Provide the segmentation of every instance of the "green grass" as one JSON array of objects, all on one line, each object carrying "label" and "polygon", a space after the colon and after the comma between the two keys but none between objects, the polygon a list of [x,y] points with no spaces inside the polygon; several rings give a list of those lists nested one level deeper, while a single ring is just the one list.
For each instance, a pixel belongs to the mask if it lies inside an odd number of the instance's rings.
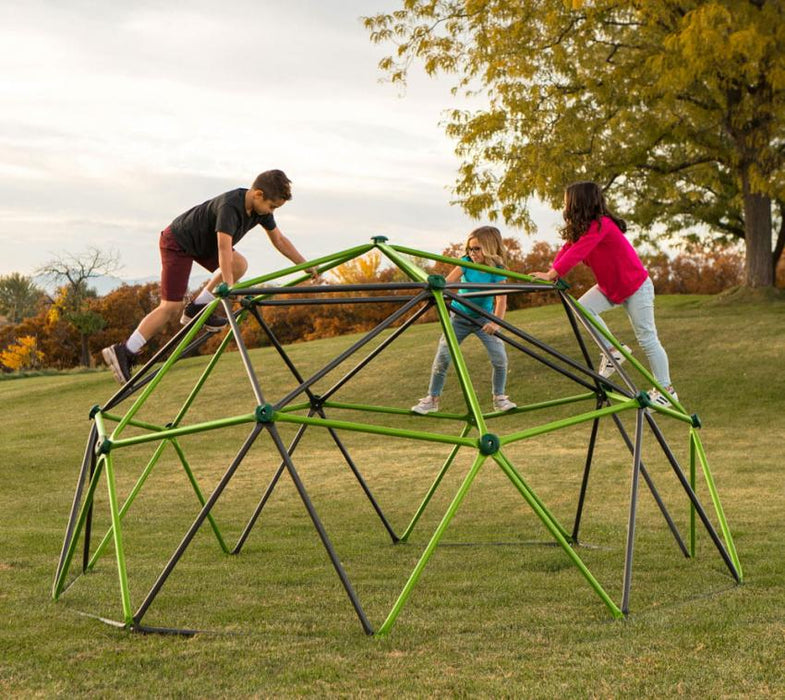
[{"label": "green grass", "polygon": [[[782,476],[783,351],[785,304],[779,302],[718,306],[702,296],[658,298],[658,324],[682,403],[704,421],[701,435],[744,570],[745,584],[736,586],[705,531],[699,527],[696,559],[683,558],[646,488],[641,486],[630,617],[617,621],[493,462],[486,463],[387,639],[368,638],[363,632],[289,477],[285,474],[239,557],[223,556],[209,528],[203,527],[144,618],[148,625],[192,627],[208,631],[191,637],[132,634],[100,623],[83,612],[121,619],[122,613],[112,546],[92,574],[80,577],[58,602],[51,600],[51,587],[88,430],[90,409],[117,389],[108,372],[31,377],[0,384],[0,513],[0,692],[6,696],[96,695],[107,696],[431,695],[565,697],[582,696],[757,696],[785,694],[785,494]],[[311,429],[294,455],[295,464],[374,627],[381,625],[472,461],[468,452],[458,458],[407,544],[394,546],[326,436]],[[133,609],[142,601],[199,508],[172,453],[167,451],[123,523]],[[609,423],[602,426],[582,527],[579,554],[618,604],[621,594],[631,459]],[[341,435],[391,523],[400,531],[406,526],[449,449],[444,446],[346,432]],[[512,446],[508,453],[516,467],[565,527],[571,529],[588,438],[587,424]],[[413,328],[373,366],[361,372],[338,398],[407,408],[424,393],[438,331],[430,324]],[[262,435],[214,511],[226,540],[233,545],[278,464]],[[188,416],[193,421],[251,412],[255,402],[236,352],[225,356]],[[249,431],[244,427],[189,437],[182,442],[203,489],[209,493]],[[512,351],[509,394],[521,404],[569,393],[570,386]],[[139,417],[163,423],[169,420],[208,360],[197,357],[178,364]],[[687,534],[687,501],[649,437],[643,445],[647,467],[683,534]],[[570,338],[558,306],[512,313],[520,327],[565,348]],[[288,350],[305,376],[356,340],[357,336],[293,345]],[[273,400],[294,385],[271,349],[252,351],[266,399]],[[152,452],[149,445],[115,453],[120,497],[128,492]],[[483,349],[471,338],[464,345],[482,404],[489,405],[488,368]],[[492,426],[499,435],[566,414],[566,410],[501,418]],[[413,416],[368,416],[366,421],[455,432],[454,426]],[[664,419],[660,423],[686,467],[687,427]],[[95,544],[109,523],[105,482],[96,493]],[[622,312],[608,314],[609,326],[640,355]],[[461,401],[454,373],[448,381],[443,407],[458,410]],[[698,494],[716,523],[706,486],[699,482]],[[283,436],[292,438],[293,427],[280,425]]]}]

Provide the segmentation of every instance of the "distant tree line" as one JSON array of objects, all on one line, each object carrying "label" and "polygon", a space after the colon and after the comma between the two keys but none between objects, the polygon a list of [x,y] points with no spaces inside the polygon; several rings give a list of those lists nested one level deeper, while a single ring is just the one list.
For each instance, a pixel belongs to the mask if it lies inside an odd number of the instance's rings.
[{"label": "distant tree line", "polygon": [[[0,278],[0,368],[4,372],[64,369],[100,365],[100,350],[107,345],[124,340],[142,317],[158,305],[159,284],[125,285],[99,297],[88,282],[98,269],[111,269],[113,258],[95,256],[88,266],[60,270],[61,284],[52,297],[37,287],[30,278],[14,273]],[[737,247],[703,246],[696,244],[674,257],[660,253],[642,256],[659,294],[714,294],[742,284],[744,272],[744,253]],[[262,317],[282,343],[293,343],[369,330],[389,315],[399,304],[348,304],[273,306],[263,308]],[[400,281],[407,279],[395,268],[384,266],[378,253],[374,252],[363,258],[349,262],[328,273],[331,282],[344,284]],[[543,242],[537,243],[525,254],[516,238],[506,238],[510,270],[522,272],[547,269],[555,254],[556,247]],[[585,266],[577,266],[568,277],[571,293],[577,297],[594,283],[591,273]],[[554,302],[550,294],[515,294],[510,297],[507,307],[511,310]],[[267,336],[255,321],[241,326],[244,341],[250,348],[270,344]],[[148,344],[144,350],[146,358],[155,352],[179,327],[173,326]],[[463,243],[454,243],[442,252],[444,256],[457,257],[463,255]],[[220,333],[199,348],[202,353],[212,352],[223,337]],[[427,273],[446,274],[450,266],[437,262],[428,269]],[[777,278],[778,286],[785,286],[785,266],[779,266]],[[423,317],[422,321],[435,320],[432,313]],[[386,297],[390,292],[372,292]],[[339,292],[327,296],[341,297]]]}]

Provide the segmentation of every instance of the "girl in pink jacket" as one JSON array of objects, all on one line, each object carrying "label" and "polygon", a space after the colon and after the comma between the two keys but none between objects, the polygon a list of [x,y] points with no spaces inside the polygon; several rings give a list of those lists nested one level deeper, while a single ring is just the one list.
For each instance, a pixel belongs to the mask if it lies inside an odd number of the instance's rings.
[{"label": "girl in pink jacket", "polygon": [[[653,402],[670,407],[670,399],[679,400],[670,380],[668,357],[658,337],[654,317],[654,289],[652,281],[632,246],[624,235],[626,223],[609,211],[600,187],[592,182],[578,182],[568,186],[565,192],[563,213],[565,224],[560,233],[565,241],[548,272],[534,272],[531,276],[550,281],[565,276],[577,263],[582,262],[589,266],[595,277],[597,284],[586,292],[578,301],[590,312],[600,325],[608,329],[599,314],[618,305],[624,306],[639,344],[646,354],[653,375],[671,396],[667,396],[654,389],[648,391]],[[608,355],[612,354],[615,361],[620,364],[626,358],[601,338],[605,349],[599,361],[599,373],[607,378],[616,370]]]}]

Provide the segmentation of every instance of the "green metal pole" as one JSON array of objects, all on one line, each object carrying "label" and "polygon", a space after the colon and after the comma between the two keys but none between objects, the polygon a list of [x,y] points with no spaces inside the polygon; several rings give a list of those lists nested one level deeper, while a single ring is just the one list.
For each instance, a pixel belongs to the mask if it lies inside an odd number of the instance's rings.
[{"label": "green metal pole", "polygon": [[[160,432],[166,430],[165,426],[135,419],[132,419],[127,422],[127,425],[144,429],[153,432]],[[113,421],[114,423],[118,423],[125,417],[116,414],[102,411],[101,414],[105,420]]]},{"label": "green metal pole", "polygon": [[[455,445],[447,458],[409,524],[398,540],[405,543],[427,506],[460,449],[461,445]],[[460,437],[466,437],[473,427],[468,423],[462,430]]]},{"label": "green metal pole", "polygon": [[[162,442],[156,449],[153,455],[134,486],[125,501],[119,512],[119,518],[122,520],[160,457],[167,443]],[[110,524],[109,528],[93,554],[86,568],[87,572],[92,570],[108,544],[113,534],[113,524]]]},{"label": "green metal pole", "polygon": [[[168,428],[133,419],[127,419],[126,424],[156,432],[158,438],[172,427],[176,427],[182,420],[222,355],[230,339],[228,333],[223,339],[219,347],[212,356],[202,374],[173,421]],[[164,449],[167,442],[161,442],[156,451],[120,510],[120,517],[123,518],[138,494]],[[190,482],[201,505],[204,506],[204,497],[189,466],[184,454],[179,445],[173,439],[172,443],[175,448]],[[106,547],[113,532],[111,524],[109,529],[93,555],[86,570],[92,570]],[[211,526],[223,551],[228,554],[228,548],[211,513],[208,517]],[[122,421],[123,417],[102,413],[103,417],[118,422]],[[112,448],[118,448],[116,442]]]},{"label": "green metal pole", "polygon": [[[297,265],[288,267],[281,270],[239,282],[232,287],[232,291],[241,291],[288,275],[293,273],[315,267],[328,266],[327,270],[334,265],[327,265],[334,262],[336,266],[361,255],[374,248],[374,244],[370,243],[353,247],[340,252],[304,262]],[[309,278],[308,275],[287,284],[293,286]]]},{"label": "green metal pole", "polygon": [[108,435],[106,427],[104,420],[104,415],[100,409],[94,412],[93,418],[98,434],[98,443],[99,445],[106,440]]},{"label": "green metal pole", "polygon": [[481,407],[472,383],[456,337],[442,293],[438,290],[434,290],[434,297],[440,318],[442,322],[444,336],[451,353],[456,372],[469,409],[474,418],[475,423],[481,435],[488,433]]},{"label": "green metal pole", "polygon": [[648,408],[662,414],[667,415],[690,425],[693,426],[693,418],[685,413],[657,404],[651,404]]},{"label": "green metal pole", "polygon": [[232,337],[232,333],[227,333],[222,340],[219,346],[213,354],[210,360],[172,422],[170,427],[177,427],[185,416],[215,367],[218,361],[223,354]]},{"label": "green metal pole", "polygon": [[[390,407],[351,403],[329,401],[325,401],[322,405],[327,408],[332,408],[344,410],[352,410],[370,413],[381,413],[393,415],[413,416],[411,409],[407,409]],[[454,420],[465,422],[471,418],[468,414],[447,413],[442,411],[429,414],[429,418]],[[307,404],[299,407],[301,410],[309,407]],[[287,410],[291,411],[292,407],[290,406],[283,410]]]},{"label": "green metal pole", "polygon": [[[320,274],[362,255],[374,247],[370,243],[347,251],[347,255],[342,255],[329,261],[329,264],[323,263],[318,265]],[[231,288],[231,293],[241,293],[245,289],[250,289],[255,286],[295,271],[293,266],[280,273],[272,273],[247,282],[239,283]],[[294,287],[304,282],[310,282],[310,275],[304,275],[291,281],[284,283],[280,287]],[[271,293],[265,293],[252,296],[251,301],[256,302],[270,298],[275,295]],[[301,269],[313,267],[316,261],[308,261],[295,267]],[[244,318],[245,311],[239,319]],[[327,259],[322,257],[322,261]]]},{"label": "green metal pole", "polygon": [[304,424],[337,429],[411,439],[455,445],[461,445],[477,448],[478,440],[474,438],[464,438],[435,433],[394,428],[336,420],[287,414],[276,411],[273,416],[273,422],[286,422],[296,424]]},{"label": "green metal pole", "polygon": [[374,635],[378,637],[383,637],[388,635],[403,607],[410,596],[426,565],[466,495],[480,468],[487,458],[484,454],[478,454],[473,465],[464,480],[416,565],[389,614],[384,622]]},{"label": "green metal pole", "polygon": [[519,485],[515,479],[511,466],[506,458],[501,452],[497,452],[493,458],[517,486],[529,505],[581,572],[594,590],[605,603],[615,618],[622,618],[624,614],[605,591],[580,558],[547,512],[542,509],[539,502],[521,481]]},{"label": "green metal pole", "polygon": [[[310,411],[311,407],[310,401],[305,401],[300,403],[294,404],[289,404],[285,406],[280,408],[279,411],[285,413],[294,413],[294,412],[306,410]],[[325,402],[321,405],[325,406],[329,406],[328,402]]]},{"label": "green metal pole", "polygon": [[678,411],[685,415],[688,413],[681,403],[671,397],[667,391],[666,387],[662,386],[656,379],[631,353],[624,349],[623,345],[586,310],[579,302],[569,295],[567,295],[574,304],[583,318],[595,328],[619,353],[623,355],[628,362],[649,382],[663,394],[670,397],[669,400]]},{"label": "green metal pole", "polygon": [[[181,422],[220,358],[231,339],[231,334],[227,334],[211,357],[210,360],[205,368],[174,419],[169,425],[169,427],[176,427]],[[104,417],[112,420],[118,423],[125,420],[125,424],[135,427],[139,427],[153,431],[165,431],[167,428],[130,418],[117,416],[113,414],[103,413]]]},{"label": "green metal pole", "polygon": [[[498,268],[446,256],[426,252],[400,245],[392,245],[388,246],[397,252],[402,254],[454,265],[487,272],[494,274],[499,274]],[[505,270],[504,274],[509,278],[537,284],[541,283],[546,287],[551,287],[552,283],[547,283],[532,277],[524,273],[520,273],[510,270]]]},{"label": "green metal pole", "polygon": [[[177,454],[196,495],[201,507],[204,507],[206,500],[191,468],[182,448],[177,440],[173,439],[172,444]],[[230,553],[230,549],[224,540],[212,513],[208,512],[207,518],[222,550],[226,554]]]},{"label": "green metal pole", "polygon": [[123,544],[114,472],[111,454],[106,454],[101,456],[105,461],[106,477],[113,533],[114,537],[115,550],[122,601],[122,605],[125,625],[130,626],[133,622],[133,618],[130,600],[130,595]]},{"label": "green metal pole", "polygon": [[114,439],[120,435],[128,423],[140,409],[174,364],[180,357],[185,349],[199,332],[211,313],[220,304],[220,299],[216,299],[209,303],[207,308],[163,364],[155,376],[147,385],[139,396],[129,409],[125,416],[115,429],[113,435]]},{"label": "green metal pole", "polygon": [[527,493],[532,497],[540,509],[549,519],[555,528],[558,529],[562,536],[567,541],[572,542],[571,534],[564,528],[556,518],[544,504],[533,489],[528,485],[520,474],[506,457],[499,451],[500,459],[503,459],[507,467],[505,473],[515,486],[522,494]]},{"label": "green metal pole", "polygon": [[79,537],[86,521],[88,512],[93,501],[95,491],[103,469],[103,459],[97,460],[95,470],[89,483],[69,546],[63,561],[63,565],[53,588],[53,599],[58,600],[63,590],[66,576],[69,570],[78,542]]},{"label": "green metal pole", "polygon": [[[120,509],[119,513],[121,521],[123,519],[158,461],[168,442],[163,441],[156,449],[153,455]],[[205,499],[191,470],[180,446],[173,439],[172,444],[178,455],[188,478],[196,494],[201,506],[204,506]],[[87,567],[87,571],[92,570],[108,544],[113,534],[113,525],[110,525],[104,537],[96,549]],[[229,551],[214,520],[213,516],[209,513],[208,518],[213,530],[224,553],[228,553]]]},{"label": "green metal pole", "polygon": [[697,431],[693,428],[691,431],[698,457],[701,463],[703,472],[716,512],[729,554],[735,566],[739,576],[739,582],[743,582],[743,575],[741,566],[732,537],[719,497],[703,446]]},{"label": "green metal pole", "polygon": [[505,445],[578,424],[624,411],[640,408],[636,399],[631,399],[626,402],[611,406],[609,406],[567,418],[561,419],[539,426],[507,435],[500,438],[501,446]]},{"label": "green metal pole", "polygon": [[224,419],[218,419],[198,424],[176,428],[168,429],[151,434],[134,436],[113,441],[112,445],[114,449],[147,443],[163,439],[167,439],[187,435],[233,426],[256,422],[256,416],[252,413]]},{"label": "green metal pole", "polygon": [[[519,413],[528,412],[567,405],[589,400],[596,400],[596,395],[593,391],[588,393],[566,397],[524,405],[520,405],[511,412],[504,413]],[[626,401],[628,397],[621,397]]]},{"label": "green metal pole", "polygon": [[379,242],[375,246],[382,252],[414,281],[426,282],[428,277],[427,273],[398,254],[395,248],[385,243]]},{"label": "green metal pole", "polygon": [[[470,411],[481,434],[487,433],[484,421],[483,414],[473,387],[455,335],[446,305],[441,291],[433,289],[433,295],[445,338],[451,353],[457,374]],[[377,247],[416,281],[427,281],[428,277],[423,270],[413,265],[399,255],[395,248],[380,242]]]},{"label": "green metal pole", "polygon": [[[566,405],[583,401],[595,400],[597,395],[593,392],[525,405],[520,405],[512,411],[502,412],[507,415],[529,412]],[[355,403],[331,401],[325,401],[322,406],[337,409],[396,415],[412,416],[411,409],[398,408]],[[429,418],[457,420],[463,422],[471,420],[471,416],[468,412],[463,414],[440,412],[429,414]],[[287,412],[293,412],[299,410],[307,410],[310,406],[309,402],[296,405],[290,405],[280,410]],[[628,401],[630,397],[615,395],[617,401]],[[493,414],[502,415],[500,411]]]}]

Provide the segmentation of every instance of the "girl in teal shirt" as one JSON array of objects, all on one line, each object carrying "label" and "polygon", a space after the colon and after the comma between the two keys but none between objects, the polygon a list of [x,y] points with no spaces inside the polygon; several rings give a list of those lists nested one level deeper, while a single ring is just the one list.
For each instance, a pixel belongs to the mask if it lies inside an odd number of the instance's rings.
[{"label": "girl in teal shirt", "polygon": [[[495,335],[498,325],[458,302],[454,302],[452,306],[476,320],[470,320],[455,314],[451,314],[451,323],[459,344],[471,334],[476,335],[486,348],[492,367],[493,408],[497,411],[506,411],[517,407],[505,393],[508,360],[504,343]],[[471,232],[467,240],[465,261],[504,269],[506,257],[500,232],[496,227],[484,226]],[[451,358],[444,334],[441,336],[433,363],[428,394],[410,409],[417,414],[426,414],[438,410],[440,398]],[[446,277],[447,282],[486,283],[499,283],[506,280],[506,276],[463,267],[459,265],[453,268]],[[500,318],[504,317],[506,309],[506,295],[474,297],[471,302]]]}]

